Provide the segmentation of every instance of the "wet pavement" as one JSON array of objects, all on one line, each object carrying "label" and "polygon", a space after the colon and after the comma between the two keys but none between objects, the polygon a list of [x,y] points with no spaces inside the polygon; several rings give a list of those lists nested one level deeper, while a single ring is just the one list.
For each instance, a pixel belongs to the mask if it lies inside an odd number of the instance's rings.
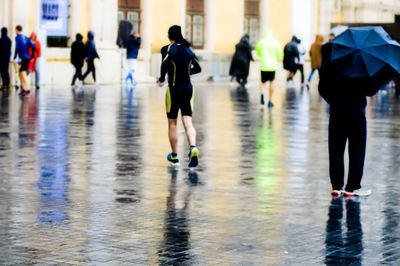
[{"label": "wet pavement", "polygon": [[188,151],[182,124],[179,131],[181,167],[169,168],[165,158],[169,150],[164,103],[164,90],[152,85],[139,85],[134,91],[116,86],[104,86],[96,90],[90,87],[74,93],[66,87],[47,87],[26,99],[20,99],[13,90],[9,95],[1,92],[0,135],[0,265],[17,264],[72,264],[111,265],[129,264],[272,265],[357,265],[400,265],[400,100],[394,98],[392,90],[369,99],[367,111],[368,123],[367,153],[363,186],[374,192],[368,199],[331,198],[328,173],[327,129],[328,121],[327,104],[319,97],[314,84],[309,91],[286,87],[278,81],[272,110],[260,109],[257,82],[247,90],[231,88],[225,83],[200,83],[196,85],[194,120],[200,152],[200,166],[194,171],[188,171],[186,155]]}]

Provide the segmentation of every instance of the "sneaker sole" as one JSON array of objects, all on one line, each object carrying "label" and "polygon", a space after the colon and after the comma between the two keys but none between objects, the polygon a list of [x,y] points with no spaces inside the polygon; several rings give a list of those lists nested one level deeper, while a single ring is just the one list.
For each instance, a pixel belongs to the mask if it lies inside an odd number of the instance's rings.
[{"label": "sneaker sole", "polygon": [[367,197],[371,195],[372,194],[359,195],[359,194],[344,192],[343,194],[348,197]]},{"label": "sneaker sole", "polygon": [[181,164],[178,162],[176,163],[169,161],[170,166],[178,166]]}]

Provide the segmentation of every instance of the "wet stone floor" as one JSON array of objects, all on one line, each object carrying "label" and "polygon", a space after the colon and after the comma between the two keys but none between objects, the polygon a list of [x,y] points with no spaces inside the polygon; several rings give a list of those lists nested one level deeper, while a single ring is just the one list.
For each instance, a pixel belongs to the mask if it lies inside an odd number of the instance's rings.
[{"label": "wet stone floor", "polygon": [[285,88],[285,84],[277,82],[274,98],[275,107],[270,110],[260,108],[257,82],[248,89],[231,88],[227,83],[196,83],[194,118],[200,155],[200,165],[194,172],[187,168],[188,147],[181,122],[179,127],[181,167],[170,169],[165,156],[170,152],[164,103],[165,88],[140,84],[133,90],[117,86],[104,86],[98,89],[87,87],[74,93],[67,87],[45,87],[28,98],[20,99],[15,92],[1,93],[0,136],[0,265],[59,264],[119,265],[123,264],[224,265],[400,265],[400,100],[395,98],[392,91],[380,92],[368,101],[368,142],[363,186],[374,192],[368,199],[331,198],[330,192],[327,143],[328,105],[319,97],[314,83],[309,92],[298,88]]}]

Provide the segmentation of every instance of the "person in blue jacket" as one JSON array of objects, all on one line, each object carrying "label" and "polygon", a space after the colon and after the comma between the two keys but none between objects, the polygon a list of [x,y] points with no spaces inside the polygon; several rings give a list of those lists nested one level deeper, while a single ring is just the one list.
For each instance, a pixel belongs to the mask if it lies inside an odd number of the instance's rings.
[{"label": "person in blue jacket", "polygon": [[130,79],[133,86],[135,83],[133,77],[133,75],[136,69],[138,53],[140,48],[141,42],[141,38],[139,34],[137,33],[131,33],[127,41],[127,60],[129,72],[126,78],[127,83]]},{"label": "person in blue jacket", "polygon": [[171,43],[165,46],[161,49],[162,58],[161,73],[158,84],[161,88],[164,84],[165,80],[165,76],[168,72],[168,86],[166,94],[166,109],[168,120],[168,133],[172,152],[168,154],[167,159],[173,165],[179,164],[178,153],[178,143],[177,120],[179,110],[181,110],[182,121],[185,129],[188,142],[190,146],[189,157],[189,167],[197,167],[199,151],[196,145],[196,132],[193,126],[192,121],[193,88],[191,82],[190,75],[201,72],[201,68],[195,55],[191,49],[188,41],[183,38],[180,26],[174,25],[169,28],[168,33],[168,37]]},{"label": "person in blue jacket", "polygon": [[86,47],[86,51],[87,55],[86,58],[88,66],[87,70],[83,76],[82,78],[83,82],[85,78],[92,72],[92,74],[95,84],[97,84],[96,81],[96,73],[95,69],[94,60],[97,58],[101,59],[100,58],[97,52],[94,40],[94,35],[93,31],[89,31],[87,37],[88,35],[88,39],[85,45]]},{"label": "person in blue jacket", "polygon": [[9,37],[7,35],[7,28],[3,27],[1,30],[0,47],[0,72],[2,80],[2,89],[6,89],[9,88],[10,82],[9,70],[9,66],[11,54],[11,41]]},{"label": "person in blue jacket", "polygon": [[19,24],[16,28],[16,35],[15,39],[16,43],[15,49],[14,58],[13,62],[16,63],[17,56],[21,61],[21,67],[19,71],[20,78],[21,82],[21,89],[20,96],[26,96],[30,94],[30,88],[27,76],[27,71],[30,63],[31,57],[29,53],[29,47],[35,52],[35,46],[32,42],[30,38],[22,34],[23,27]]}]

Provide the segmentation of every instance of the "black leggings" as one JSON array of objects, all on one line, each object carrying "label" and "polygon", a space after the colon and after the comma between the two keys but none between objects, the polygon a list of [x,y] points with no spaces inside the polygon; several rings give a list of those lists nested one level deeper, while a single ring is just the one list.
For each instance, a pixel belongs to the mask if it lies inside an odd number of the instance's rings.
[{"label": "black leggings", "polygon": [[86,73],[83,75],[82,80],[84,80],[91,71],[92,73],[92,75],[95,82],[96,82],[96,73],[94,63],[94,59],[89,59],[87,60],[88,66]]},{"label": "black leggings", "polygon": [[0,69],[2,81],[3,86],[9,86],[10,82],[9,69],[9,63],[4,64],[0,65]]},{"label": "black leggings", "polygon": [[82,74],[82,68],[83,67],[79,66],[74,65],[75,69],[75,73],[73,77],[71,85],[73,86],[74,85],[77,78],[80,80],[82,80],[83,79]]}]

